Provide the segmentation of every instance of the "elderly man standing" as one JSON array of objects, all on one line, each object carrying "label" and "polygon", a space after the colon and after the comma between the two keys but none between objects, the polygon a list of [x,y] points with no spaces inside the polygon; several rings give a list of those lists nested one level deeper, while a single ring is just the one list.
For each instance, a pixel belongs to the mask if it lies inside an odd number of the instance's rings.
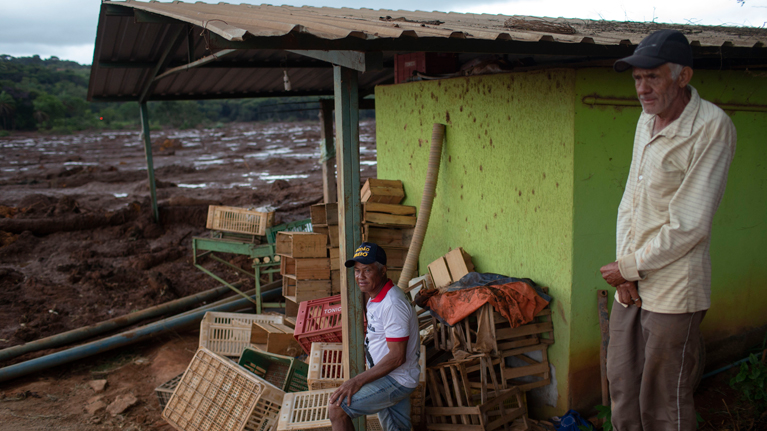
[{"label": "elderly man standing", "polygon": [[651,34],[640,43],[632,56],[617,61],[613,67],[618,73],[632,68],[637,94],[643,109],[637,127],[629,176],[618,212],[617,229],[617,261],[601,267],[603,278],[618,290],[610,319],[610,340],[607,363],[612,403],[612,423],[617,431],[696,430],[696,417],[694,407],[692,370],[697,366],[700,344],[699,326],[710,305],[710,262],[709,251],[712,220],[724,193],[728,170],[735,151],[736,132],[732,122],[722,110],[701,98],[689,83],[692,77],[692,51],[684,34],[673,30],[661,30]]},{"label": "elderly man standing", "polygon": [[416,313],[405,294],[387,277],[386,256],[384,250],[374,243],[362,243],[356,250],[353,258],[344,263],[347,268],[354,267],[354,277],[361,291],[369,296],[366,313],[367,321],[367,331],[365,343],[366,356],[369,369],[342,384],[330,397],[329,416],[334,431],[354,431],[352,418],[377,414],[385,431],[407,431],[411,430],[410,411],[410,395],[417,387],[420,374],[419,362],[420,348],[420,338]]}]

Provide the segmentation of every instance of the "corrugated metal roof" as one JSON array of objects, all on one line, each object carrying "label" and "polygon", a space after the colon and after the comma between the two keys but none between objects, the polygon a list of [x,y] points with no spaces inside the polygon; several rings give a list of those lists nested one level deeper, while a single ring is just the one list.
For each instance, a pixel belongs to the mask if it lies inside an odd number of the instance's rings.
[{"label": "corrugated metal roof", "polygon": [[[371,92],[375,85],[392,81],[393,56],[396,52],[417,51],[459,52],[465,56],[480,53],[495,53],[520,57],[545,57],[547,61],[562,59],[604,60],[626,55],[648,34],[660,28],[676,28],[684,32],[694,47],[697,60],[709,57],[718,61],[731,57],[765,59],[767,29],[678,25],[514,16],[316,7],[272,6],[268,5],[144,2],[129,0],[102,2],[89,94],[93,100],[135,100],[154,76],[154,67],[167,47],[173,45],[168,61],[158,73],[204,57],[221,48],[237,48],[237,52],[202,66],[158,80],[148,99],[245,97],[332,94],[332,69],[325,63],[285,51],[291,49],[384,51],[384,70],[360,73],[361,92]],[[283,70],[288,71],[293,90],[287,93],[283,86]],[[182,42],[173,30],[186,25]]]}]

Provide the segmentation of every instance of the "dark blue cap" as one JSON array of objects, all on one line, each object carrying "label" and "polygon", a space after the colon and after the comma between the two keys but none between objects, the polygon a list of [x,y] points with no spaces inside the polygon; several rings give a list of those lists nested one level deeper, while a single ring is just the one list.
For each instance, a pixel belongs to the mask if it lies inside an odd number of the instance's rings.
[{"label": "dark blue cap", "polygon": [[346,261],[344,265],[348,268],[354,267],[356,261],[363,264],[371,264],[374,262],[378,262],[385,266],[387,261],[385,250],[374,243],[362,242],[355,251],[353,258]]},{"label": "dark blue cap", "polygon": [[614,70],[618,72],[622,72],[633,67],[637,67],[643,69],[654,69],[666,63],[673,63],[685,66],[692,67],[693,63],[693,59],[692,50],[686,37],[680,31],[668,29],[664,29],[652,33],[642,40],[635,50],[633,55],[619,60],[614,63]]}]

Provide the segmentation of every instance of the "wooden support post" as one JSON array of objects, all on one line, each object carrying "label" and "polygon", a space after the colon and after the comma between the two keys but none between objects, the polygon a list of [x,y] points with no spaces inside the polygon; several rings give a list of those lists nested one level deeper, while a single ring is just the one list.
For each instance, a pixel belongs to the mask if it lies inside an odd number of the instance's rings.
[{"label": "wooden support post", "polygon": [[[355,248],[361,241],[360,169],[359,158],[359,128],[358,71],[334,65],[335,122],[337,129],[338,152],[337,156],[338,170],[338,193],[340,260],[344,262],[353,256]],[[343,349],[345,356],[343,367],[346,376],[353,377],[365,370],[363,321],[364,315],[362,292],[355,285],[352,269],[343,267],[340,272],[341,296],[343,313],[342,318]],[[355,428],[359,431],[365,431],[364,416],[355,420]]]},{"label": "wooden support post", "polygon": [[337,202],[336,166],[336,155],[334,139],[333,122],[333,101],[329,100],[320,100],[320,112],[319,112],[321,140],[321,157],[323,185],[324,203],[332,203]]},{"label": "wooden support post", "polygon": [[148,108],[146,102],[139,103],[142,129],[145,149],[145,153],[147,164],[148,176],[150,191],[152,209],[155,221],[155,222],[160,223],[159,212],[157,203],[156,188],[153,165],[152,151],[148,115]]}]

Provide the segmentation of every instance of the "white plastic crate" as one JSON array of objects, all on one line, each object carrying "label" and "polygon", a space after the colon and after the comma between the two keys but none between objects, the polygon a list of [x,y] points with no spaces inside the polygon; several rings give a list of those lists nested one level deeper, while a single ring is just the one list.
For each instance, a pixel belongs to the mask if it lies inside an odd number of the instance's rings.
[{"label": "white plastic crate", "polygon": [[279,410],[285,394],[282,390],[249,372],[232,361],[205,348],[200,348],[195,355],[162,413],[162,417],[178,431],[271,431],[275,426],[279,417]]},{"label": "white plastic crate", "polygon": [[199,347],[203,347],[221,355],[239,358],[245,348],[250,346],[252,324],[255,322],[260,323],[274,323],[283,324],[283,316],[218,312],[207,312],[201,322]]},{"label": "white plastic crate", "polygon": [[[335,390],[335,388],[316,391],[298,392],[285,394],[280,412],[280,416],[277,428],[278,431],[306,430],[323,431],[331,431],[331,423],[328,416],[328,401],[330,396]],[[368,431],[384,431],[376,415],[367,416],[367,427]]]}]

